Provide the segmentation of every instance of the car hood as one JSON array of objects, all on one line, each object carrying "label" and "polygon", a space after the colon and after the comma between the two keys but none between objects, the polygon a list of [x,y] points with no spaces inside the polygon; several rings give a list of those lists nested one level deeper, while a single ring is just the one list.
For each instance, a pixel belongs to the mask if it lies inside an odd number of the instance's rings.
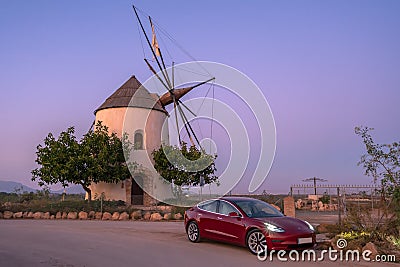
[{"label": "car hood", "polygon": [[309,233],[313,232],[305,222],[299,219],[291,217],[281,216],[283,217],[273,217],[261,218],[257,218],[258,221],[270,223],[283,229],[286,231],[293,231],[297,232],[297,231]]}]

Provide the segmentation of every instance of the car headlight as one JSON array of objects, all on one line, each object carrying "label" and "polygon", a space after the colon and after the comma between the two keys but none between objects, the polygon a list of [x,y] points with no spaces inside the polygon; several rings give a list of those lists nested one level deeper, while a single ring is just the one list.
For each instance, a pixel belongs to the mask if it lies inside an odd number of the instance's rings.
[{"label": "car headlight", "polygon": [[272,224],[268,223],[265,222],[264,225],[266,226],[267,230],[274,232],[276,232],[280,233],[285,232],[285,230]]},{"label": "car headlight", "polygon": [[308,222],[307,221],[303,221],[308,225],[309,229],[312,229],[310,230],[315,231],[314,227]]}]

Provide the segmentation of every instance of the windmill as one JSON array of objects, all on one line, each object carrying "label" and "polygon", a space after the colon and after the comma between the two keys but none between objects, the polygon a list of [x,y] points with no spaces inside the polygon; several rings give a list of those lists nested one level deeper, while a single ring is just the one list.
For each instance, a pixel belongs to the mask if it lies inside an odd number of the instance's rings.
[{"label": "windmill", "polygon": [[[174,67],[174,61],[172,64],[171,75],[168,73],[162,52],[157,41],[155,30],[155,26],[150,16],[148,16],[149,21],[152,31],[152,37],[151,41],[139,16],[137,7],[133,6],[133,9],[142,32],[156,64],[156,68],[151,64],[149,59],[143,58],[146,64],[158,80],[166,90],[167,92],[160,96],[159,99],[160,104],[164,107],[173,103],[173,107],[175,116],[175,123],[177,134],[178,132],[179,145],[182,145],[182,138],[180,134],[178,115],[180,116],[184,128],[190,141],[192,146],[198,145],[202,149],[200,142],[187,117],[184,110],[189,112],[196,117],[196,114],[186,105],[180,99],[195,88],[215,80],[215,76],[209,79],[187,87],[178,88],[175,86]],[[155,70],[158,69],[158,72]]]}]

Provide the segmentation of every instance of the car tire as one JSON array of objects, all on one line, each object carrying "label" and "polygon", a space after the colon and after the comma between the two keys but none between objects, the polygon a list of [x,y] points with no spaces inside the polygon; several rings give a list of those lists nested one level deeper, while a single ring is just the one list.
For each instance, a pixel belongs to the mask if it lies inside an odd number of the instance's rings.
[{"label": "car tire", "polygon": [[189,241],[196,243],[200,241],[200,231],[198,226],[196,222],[192,221],[188,223],[187,230],[187,234]]},{"label": "car tire", "polygon": [[246,237],[246,244],[251,253],[253,254],[263,256],[267,249],[266,237],[265,236],[261,231],[257,229],[252,229],[254,230],[249,231]]}]

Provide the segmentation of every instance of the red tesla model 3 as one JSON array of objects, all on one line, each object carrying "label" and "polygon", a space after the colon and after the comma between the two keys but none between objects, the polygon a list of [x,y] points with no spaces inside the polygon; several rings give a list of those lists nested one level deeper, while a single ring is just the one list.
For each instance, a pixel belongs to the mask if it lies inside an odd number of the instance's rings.
[{"label": "red tesla model 3", "polygon": [[247,248],[254,254],[260,253],[266,250],[283,250],[311,248],[315,245],[316,239],[313,227],[310,223],[299,219],[285,216],[275,208],[267,203],[257,199],[241,197],[220,197],[222,198],[208,200],[200,203],[185,212],[185,226],[188,238],[192,242],[198,242],[203,238],[226,242],[249,247]]}]

